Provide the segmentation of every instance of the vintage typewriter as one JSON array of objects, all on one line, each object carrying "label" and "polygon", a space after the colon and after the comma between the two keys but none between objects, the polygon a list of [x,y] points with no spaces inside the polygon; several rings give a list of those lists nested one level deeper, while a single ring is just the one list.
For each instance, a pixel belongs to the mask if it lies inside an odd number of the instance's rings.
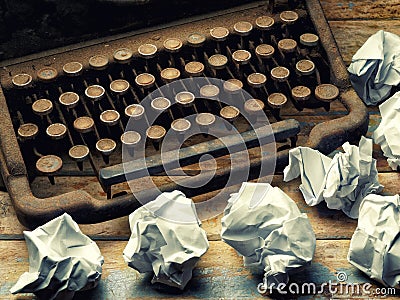
[{"label": "vintage typewriter", "polygon": [[[106,42],[92,42],[54,51],[54,54],[39,54],[32,58],[4,65],[1,71],[0,112],[0,155],[2,176],[20,221],[28,227],[34,227],[66,211],[80,223],[94,223],[126,215],[141,205],[132,194],[115,192],[114,187],[127,180],[126,171],[130,174],[129,180],[142,177],[145,170],[149,176],[163,175],[165,165],[178,162],[182,167],[196,163],[204,153],[219,157],[227,154],[226,145],[208,134],[199,135],[184,142],[179,157],[161,158],[160,149],[166,132],[173,129],[182,140],[189,126],[212,128],[216,116],[226,120],[240,131],[240,138],[250,150],[259,146],[259,138],[253,129],[249,130],[234,102],[214,107],[190,93],[174,90],[175,95],[155,97],[149,106],[142,105],[143,98],[162,86],[183,78],[220,78],[230,83],[220,89],[209,81],[200,92],[205,98],[219,95],[227,100],[241,88],[249,92],[251,98],[246,100],[244,108],[250,115],[260,110],[266,113],[271,123],[272,132],[265,132],[263,138],[274,138],[279,146],[276,154],[276,170],[280,171],[285,166],[289,149],[298,145],[306,145],[328,154],[346,141],[354,141],[367,131],[368,115],[366,109],[349,84],[347,72],[318,0],[291,1],[285,6],[276,7],[273,1],[252,3],[245,6],[179,21],[146,30],[108,38]],[[36,197],[31,190],[30,183],[38,176],[47,176],[50,184],[57,184],[57,175],[80,175],[95,174],[108,197],[97,199],[85,192],[71,188],[70,192],[43,199]],[[347,112],[326,122],[314,124],[306,139],[296,139],[299,132],[304,129],[296,119],[297,112],[313,110],[329,111],[331,105],[342,105]],[[250,166],[238,165],[217,169],[212,181],[199,188],[190,189],[174,182],[166,183],[158,187],[162,192],[180,188],[189,196],[225,187],[228,174]],[[275,157],[256,155],[251,159],[249,180],[257,177],[260,164]],[[146,166],[136,165],[134,151],[137,144],[146,141]],[[131,151],[133,166],[128,171],[122,166],[121,153],[122,145]],[[146,117],[151,109],[160,111],[164,117],[156,124],[147,124]],[[144,126],[145,132],[124,131],[128,121],[133,119]],[[143,199],[154,199],[157,191],[145,188],[138,192]],[[185,122],[185,112],[199,114],[194,123]],[[235,134],[228,138],[234,144],[240,141]]]}]

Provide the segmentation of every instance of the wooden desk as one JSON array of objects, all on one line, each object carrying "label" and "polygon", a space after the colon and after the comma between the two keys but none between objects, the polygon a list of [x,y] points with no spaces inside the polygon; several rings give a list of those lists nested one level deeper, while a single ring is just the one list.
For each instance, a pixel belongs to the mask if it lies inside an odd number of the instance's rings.
[{"label": "wooden desk", "polygon": [[[122,253],[130,233],[128,223],[128,217],[118,219],[98,224],[81,226],[82,231],[96,240],[105,259],[102,280],[95,290],[80,295],[77,299],[83,299],[184,298],[247,298],[252,299],[262,297],[257,291],[256,287],[262,280],[262,273],[256,274],[243,267],[242,259],[233,250],[219,239],[220,217],[203,223],[203,227],[207,230],[211,248],[201,259],[186,290],[179,294],[172,294],[155,290],[150,283],[151,274],[140,274],[127,266],[123,261]],[[337,272],[347,272],[348,282],[359,283],[372,282],[359,271],[347,262],[346,258],[350,240],[357,223],[338,211],[332,211],[319,207],[307,207],[298,188],[301,180],[295,180],[289,183],[282,183],[282,175],[275,175],[272,184],[279,187],[295,200],[302,212],[307,213],[317,237],[317,250],[312,264],[291,278],[293,282],[310,282],[321,284],[330,280],[336,281]],[[400,13],[400,4],[394,0],[356,0],[352,2],[337,2],[333,0],[322,1],[327,16],[345,61],[348,63],[355,52],[370,35],[382,28],[400,35],[400,20],[392,20]],[[23,272],[28,271],[28,255],[22,232],[24,228],[18,223],[7,193],[1,192],[0,197],[0,299],[34,299],[30,294],[12,296],[8,291]],[[385,186],[384,194],[396,194],[400,192],[400,174],[390,170],[378,146],[374,147],[374,157],[378,159],[379,180]],[[375,129],[380,120],[378,108],[370,108],[370,127],[369,134]],[[85,177],[83,181],[90,188],[101,194],[101,188],[93,177]],[[58,185],[57,188],[73,184],[79,187],[83,186],[81,177],[69,179]],[[315,113],[304,117],[305,122],[312,122],[313,118],[326,119],[330,116]],[[333,114],[340,113],[340,108],[335,106]]]}]

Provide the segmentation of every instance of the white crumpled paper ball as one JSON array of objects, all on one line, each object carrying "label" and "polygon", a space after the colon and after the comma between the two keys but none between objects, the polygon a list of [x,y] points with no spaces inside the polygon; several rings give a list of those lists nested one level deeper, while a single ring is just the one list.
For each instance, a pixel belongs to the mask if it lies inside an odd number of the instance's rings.
[{"label": "white crumpled paper ball", "polygon": [[148,203],[135,211],[129,216],[129,220],[131,231],[131,236],[123,254],[125,260],[129,266],[142,273],[147,272],[154,272],[152,283],[158,282],[181,289],[185,289],[184,288],[192,276],[192,271],[199,259],[208,249],[209,245],[205,231],[200,227],[201,223],[197,216],[194,203],[180,191],[175,191],[167,193],[163,193],[154,200]]},{"label": "white crumpled paper ball", "polygon": [[266,183],[243,183],[239,192],[232,195],[226,208],[222,220],[222,229],[221,236],[223,240],[237,251],[244,259],[244,265],[257,267],[264,270],[264,284],[267,288],[276,287],[281,283],[287,284],[290,272],[311,262],[315,251],[316,243],[315,235],[306,214],[300,212],[294,201],[278,188]]},{"label": "white crumpled paper ball", "polygon": [[100,279],[104,260],[96,243],[87,236],[82,233],[78,225],[68,214],[64,213],[63,215],[54,219],[32,231],[24,231],[24,234],[28,249],[29,257],[29,272],[24,273],[10,291],[12,293],[35,293],[39,298],[48,300],[57,299],[72,299],[75,292],[90,289],[96,287]]}]

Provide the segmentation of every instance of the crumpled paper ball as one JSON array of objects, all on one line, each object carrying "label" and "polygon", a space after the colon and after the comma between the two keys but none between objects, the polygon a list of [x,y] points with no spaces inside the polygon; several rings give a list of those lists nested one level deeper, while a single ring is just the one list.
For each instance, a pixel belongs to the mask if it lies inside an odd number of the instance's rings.
[{"label": "crumpled paper ball", "polygon": [[400,165],[400,128],[399,124],[400,118],[400,92],[397,92],[389,99],[379,106],[380,111],[381,115],[381,122],[378,127],[373,134],[373,138],[375,143],[380,145],[384,155],[387,159],[389,165],[393,170],[397,170]]},{"label": "crumpled paper ball", "polygon": [[39,227],[32,231],[24,231],[24,236],[27,244],[29,256],[29,272],[24,273],[10,291],[12,293],[35,293],[39,298],[48,299],[72,299],[75,292],[90,289],[96,287],[100,279],[104,260],[96,243],[87,236],[82,233],[77,223],[68,214],[64,213],[63,215],[58,217]]},{"label": "crumpled paper ball", "polygon": [[273,187],[267,183],[243,183],[238,193],[232,194],[224,213],[222,220],[222,229],[221,236],[223,240],[237,251],[244,259],[244,265],[258,268],[264,270],[264,286],[276,288],[280,283],[287,284],[290,272],[311,262],[315,251],[316,241],[315,235],[306,214],[300,212],[295,202],[277,187]]},{"label": "crumpled paper ball", "polygon": [[313,206],[325,201],[328,208],[333,209],[341,210],[348,216],[352,218],[358,218],[359,212],[359,207],[364,197],[371,193],[377,193],[381,191],[383,186],[379,184],[378,177],[378,172],[376,166],[376,160],[372,158],[372,140],[361,136],[359,146],[350,145],[348,142],[342,145],[344,152],[335,154],[332,159],[313,149],[305,147],[298,147],[289,151],[289,164],[284,170],[284,181],[289,181],[300,176],[302,183],[299,187],[307,204]]},{"label": "crumpled paper ball", "polygon": [[371,278],[378,281],[386,286],[400,288],[399,282],[400,280],[400,199],[399,195],[391,196],[383,196],[371,194],[365,198],[360,207],[360,216],[358,220],[358,225],[352,237],[348,257],[348,261]]},{"label": "crumpled paper ball", "polygon": [[391,92],[392,86],[397,86],[400,82],[400,37],[392,33],[380,30],[369,38],[361,48],[356,52],[348,69],[350,73],[350,80],[355,90],[361,99],[368,105],[375,105],[388,98]]},{"label": "crumpled paper ball", "polygon": [[[205,231],[200,227],[201,223],[197,216],[195,206],[192,200],[188,198],[180,191],[174,191],[172,192],[165,192],[152,201],[133,212],[129,217],[131,236],[123,254],[125,260],[129,266],[142,273],[147,272],[154,272],[152,283],[159,282],[176,288],[183,289],[192,277],[192,271],[199,259],[208,249],[209,245]],[[182,222],[177,222],[178,218]]]}]

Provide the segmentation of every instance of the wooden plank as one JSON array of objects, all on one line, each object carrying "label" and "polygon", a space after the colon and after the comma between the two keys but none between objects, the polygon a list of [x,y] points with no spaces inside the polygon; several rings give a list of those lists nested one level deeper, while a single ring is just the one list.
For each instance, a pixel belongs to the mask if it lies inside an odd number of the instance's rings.
[{"label": "wooden plank", "polygon": [[[210,247],[207,253],[202,257],[193,273],[193,277],[184,291],[180,292],[157,290],[150,284],[151,274],[140,274],[126,265],[121,255],[127,242],[117,241],[99,241],[98,244],[105,259],[101,281],[96,289],[82,293],[78,299],[159,299],[177,297],[181,299],[192,298],[200,299],[237,298],[255,299],[261,297],[257,290],[257,285],[262,281],[263,275],[262,271],[253,270],[243,267],[243,261],[231,247],[220,241],[210,243]],[[291,277],[291,283],[313,283],[318,286],[329,281],[337,282],[337,272],[345,272],[348,277],[347,283],[357,283],[361,284],[366,282],[374,284],[370,291],[377,286],[348,262],[346,258],[349,245],[349,240],[327,241],[317,241],[316,253],[312,264],[306,267]],[[23,272],[28,271],[28,256],[26,246],[23,241],[1,241],[0,248],[2,267],[0,271],[0,299],[33,299],[32,295],[28,294],[13,296],[8,291]]]},{"label": "wooden plank", "polygon": [[[342,212],[334,210],[328,210],[323,204],[316,207],[310,207],[306,205],[298,188],[300,182],[299,178],[288,183],[282,182],[282,175],[276,175],[271,184],[279,187],[286,193],[296,202],[302,212],[307,213],[313,228],[316,234],[318,239],[330,239],[351,238],[356,226],[356,221],[345,216]],[[127,216],[113,220],[97,224],[84,224],[80,226],[83,232],[91,236],[96,239],[127,239],[130,234]],[[23,226],[17,221],[15,213],[7,193],[0,192],[0,239],[8,239],[13,238],[22,239]],[[101,189],[92,177],[72,177],[64,180],[65,184],[58,186],[49,186],[41,191],[46,190],[47,195],[57,192],[62,192],[62,188],[69,185],[82,184],[83,189],[89,192],[101,193]],[[400,173],[380,173],[379,178],[380,182],[385,186],[384,193],[390,195],[400,193],[400,187],[398,184],[400,177]],[[219,240],[219,234],[221,229],[220,220],[221,216],[203,222],[203,228],[207,231],[209,240]],[[216,193],[210,193],[195,198],[196,201],[203,201],[209,199]],[[84,181],[88,181],[92,183],[84,187]],[[41,178],[44,182],[48,178]]]},{"label": "wooden plank", "polygon": [[[350,64],[352,57],[356,52],[365,42],[370,36],[380,30],[384,30],[400,35],[400,20],[353,20],[349,21],[330,21],[329,23],[331,28],[340,50],[342,56],[346,64]],[[349,33],[351,34],[351,38],[349,38]]]},{"label": "wooden plank", "polygon": [[322,0],[321,3],[328,21],[329,20],[374,19],[387,19],[398,18],[400,13],[400,3],[396,0],[362,0],[348,1],[326,0]]}]

